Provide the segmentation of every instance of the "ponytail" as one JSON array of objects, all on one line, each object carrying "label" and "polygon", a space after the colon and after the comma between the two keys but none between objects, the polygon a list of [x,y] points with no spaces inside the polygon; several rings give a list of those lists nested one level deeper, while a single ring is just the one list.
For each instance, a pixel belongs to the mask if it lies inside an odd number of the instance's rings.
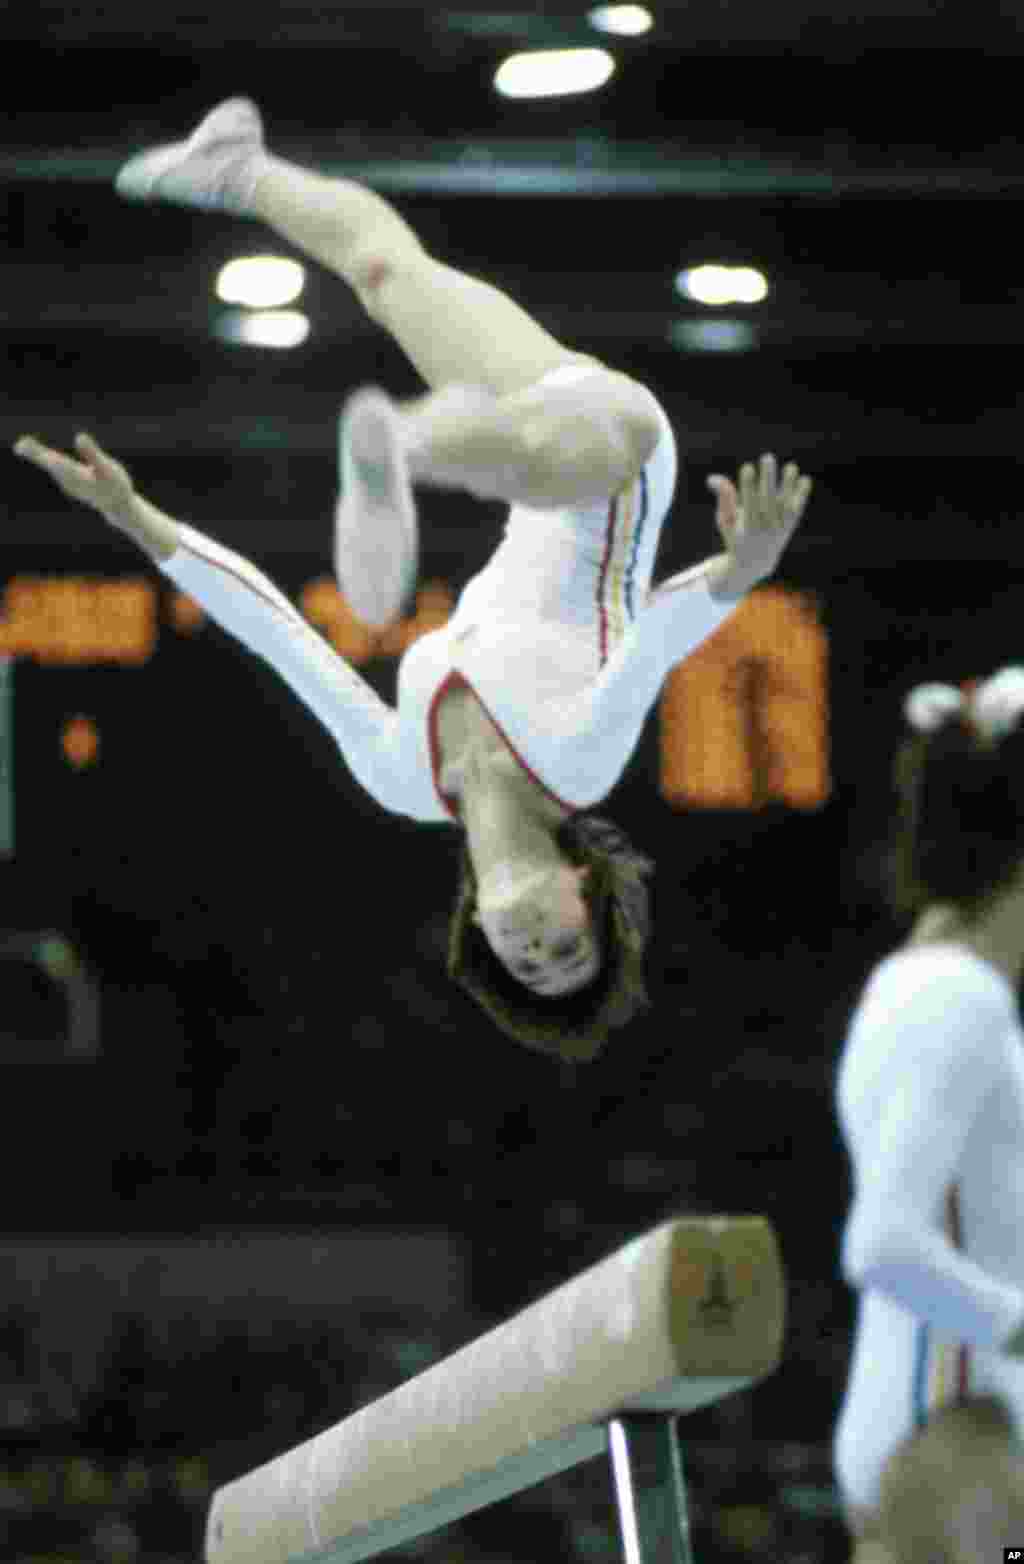
[{"label": "ponytail", "polygon": [[894,771],[899,803],[887,874],[889,900],[898,914],[914,918],[929,904],[952,901],[970,916],[1012,879],[1024,854],[1024,704],[1020,700],[1021,670],[1010,668],[981,686],[972,698],[939,699],[941,691],[959,695],[946,686],[922,686],[908,698],[906,710],[916,732],[899,750]]}]

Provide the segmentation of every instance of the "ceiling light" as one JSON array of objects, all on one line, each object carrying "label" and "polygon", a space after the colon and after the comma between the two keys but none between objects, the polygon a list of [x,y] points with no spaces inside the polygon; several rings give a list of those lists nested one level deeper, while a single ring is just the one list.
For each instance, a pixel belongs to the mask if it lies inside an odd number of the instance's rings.
[{"label": "ceiling light", "polygon": [[216,294],[224,302],[254,308],[278,307],[292,303],[302,292],[305,280],[305,269],[301,264],[288,258],[266,255],[257,255],[235,259],[224,266],[217,279]]},{"label": "ceiling light", "polygon": [[729,304],[761,302],[767,295],[768,285],[764,275],[753,268],[707,264],[680,272],[676,279],[676,289],[685,296],[708,306],[720,306]]},{"label": "ceiling light", "polygon": [[738,303],[758,303],[764,300],[768,292],[767,280],[760,272],[750,267],[736,267],[731,270],[734,290],[734,301]]},{"label": "ceiling light", "polygon": [[622,36],[639,36],[649,31],[653,25],[653,17],[645,7],[631,4],[615,4],[597,7],[588,13],[588,20],[595,29],[610,34]]},{"label": "ceiling light", "polygon": [[499,93],[507,98],[524,99],[564,96],[591,91],[603,85],[615,71],[615,60],[604,49],[574,49],[533,51],[510,56],[499,67],[494,78],[494,86]]},{"label": "ceiling light", "polygon": [[216,335],[227,342],[284,349],[301,345],[310,333],[310,321],[302,312],[291,310],[262,310],[255,312],[239,309],[223,311],[215,325]]}]

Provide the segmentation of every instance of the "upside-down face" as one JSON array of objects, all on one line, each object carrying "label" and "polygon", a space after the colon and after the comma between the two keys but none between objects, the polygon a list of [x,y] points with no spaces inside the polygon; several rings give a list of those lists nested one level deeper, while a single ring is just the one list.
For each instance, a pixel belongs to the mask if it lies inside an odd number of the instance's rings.
[{"label": "upside-down face", "polygon": [[564,864],[553,870],[525,869],[506,864],[491,872],[478,886],[478,909],[475,916],[496,956],[516,980],[543,998],[570,994],[591,982],[601,968],[601,950],[581,887],[588,870]]}]

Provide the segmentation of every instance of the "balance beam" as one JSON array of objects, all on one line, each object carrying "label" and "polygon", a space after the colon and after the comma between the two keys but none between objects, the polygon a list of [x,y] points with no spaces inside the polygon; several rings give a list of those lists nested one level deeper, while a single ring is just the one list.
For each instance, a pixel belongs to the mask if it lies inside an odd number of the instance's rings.
[{"label": "balance beam", "polygon": [[[336,1425],[214,1493],[206,1527],[206,1564],[355,1564],[443,1526],[608,1450],[612,1458],[627,1558],[640,1561],[651,1525],[684,1534],[657,1557],[689,1561],[680,1460],[675,1442],[675,1418],[733,1393],[770,1373],[779,1364],[784,1326],[785,1282],[774,1231],[763,1217],[678,1219],[661,1225],[452,1355]],[[631,1449],[645,1450],[639,1465],[631,1464]]]}]

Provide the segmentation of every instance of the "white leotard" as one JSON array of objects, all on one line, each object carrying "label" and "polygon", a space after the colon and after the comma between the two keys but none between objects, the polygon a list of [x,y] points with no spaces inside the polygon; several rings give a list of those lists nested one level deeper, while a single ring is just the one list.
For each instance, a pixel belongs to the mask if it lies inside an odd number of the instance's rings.
[{"label": "white leotard", "polygon": [[999,972],[959,945],[936,943],[907,947],[880,964],[867,985],[849,1030],[838,1078],[838,1115],[854,1170],[855,1194],[842,1240],[842,1274],[861,1293],[853,1361],[835,1440],[835,1470],[847,1504],[876,1509],[881,1471],[890,1453],[937,1408],[966,1394],[992,1391],[1006,1398],[1019,1435],[1024,1427],[1024,1363],[1000,1355],[1000,1347],[1024,1319],[1024,1041],[1014,992]]},{"label": "white leotard", "polygon": [[[675,441],[660,406],[661,438],[636,481],[598,506],[548,511],[512,507],[502,541],[488,566],[466,585],[449,624],[414,641],[400,663],[397,710],[387,706],[254,565],[188,526],[180,527],[180,547],[160,568],[226,629],[272,665],[332,734],[358,782],[388,810],[424,821],[452,820],[458,810],[442,779],[436,714],[443,695],[460,684],[472,690],[526,772],[566,809],[583,809],[604,799],[623,773],[667,674],[726,620],[734,605],[713,601],[702,579],[647,602],[660,531],[672,500],[676,474]],[[568,378],[589,371],[570,365],[552,376]]]}]

